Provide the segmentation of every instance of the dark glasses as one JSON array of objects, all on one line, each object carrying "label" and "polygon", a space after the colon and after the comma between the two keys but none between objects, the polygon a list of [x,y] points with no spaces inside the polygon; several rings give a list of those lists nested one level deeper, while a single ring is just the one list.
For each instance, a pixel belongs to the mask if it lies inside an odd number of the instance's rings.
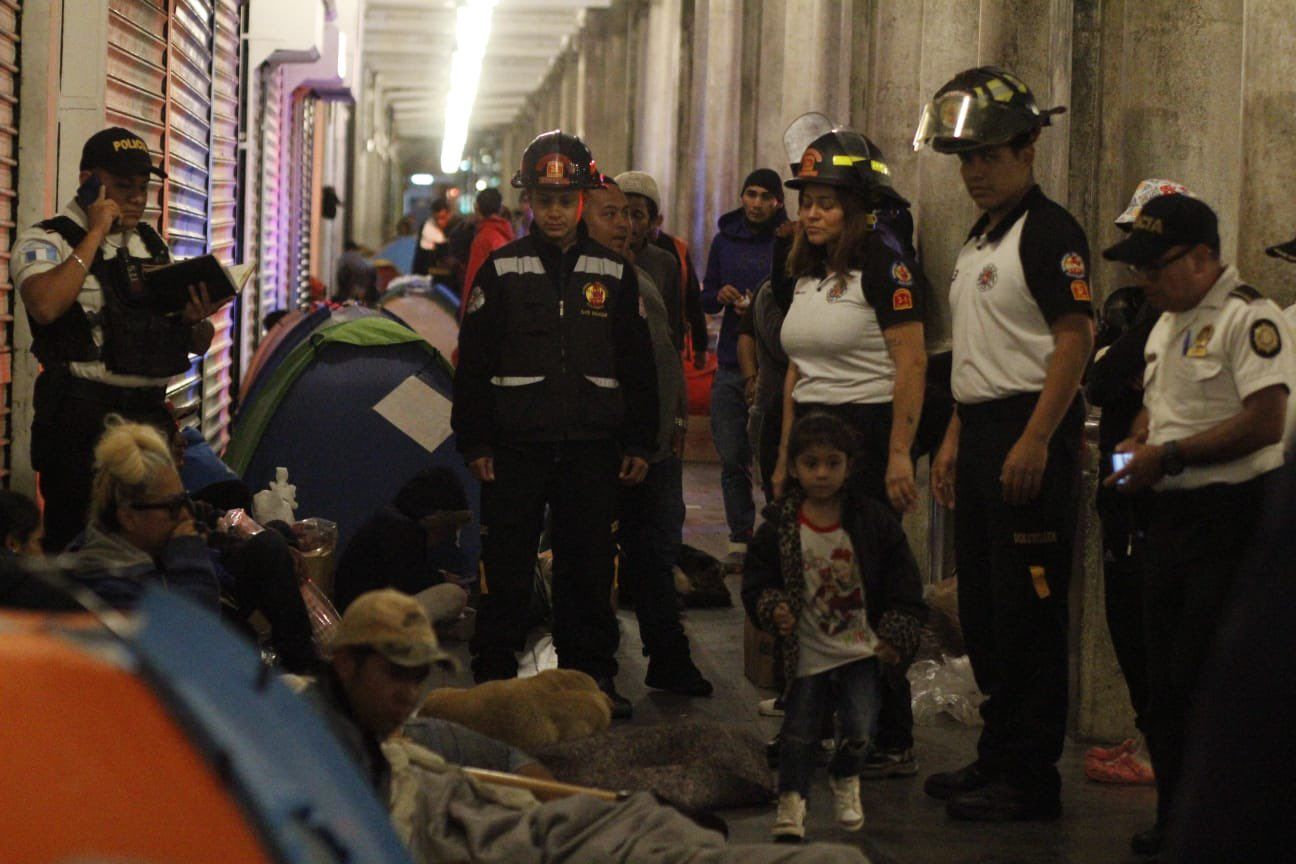
[{"label": "dark glasses", "polygon": [[1194,246],[1188,246],[1179,252],[1164,260],[1139,265],[1127,264],[1127,270],[1133,275],[1151,279],[1174,262],[1184,257],[1193,250]]},{"label": "dark glasses", "polygon": [[193,503],[187,493],[181,493],[166,498],[150,501],[130,502],[129,507],[135,511],[166,510],[172,519],[178,519],[183,511],[193,512]]}]

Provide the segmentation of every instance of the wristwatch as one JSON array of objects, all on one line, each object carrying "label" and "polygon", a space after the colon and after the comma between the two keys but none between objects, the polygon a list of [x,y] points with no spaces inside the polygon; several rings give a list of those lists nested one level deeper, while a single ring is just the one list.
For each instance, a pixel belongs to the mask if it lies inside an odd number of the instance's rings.
[{"label": "wristwatch", "polygon": [[1172,441],[1164,444],[1160,463],[1163,474],[1167,476],[1177,476],[1184,470],[1185,464],[1177,441]]}]

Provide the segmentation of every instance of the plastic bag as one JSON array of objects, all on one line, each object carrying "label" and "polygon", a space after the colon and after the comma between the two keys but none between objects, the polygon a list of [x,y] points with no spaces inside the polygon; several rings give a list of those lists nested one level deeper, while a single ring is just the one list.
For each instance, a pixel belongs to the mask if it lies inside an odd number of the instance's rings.
[{"label": "plastic bag", "polygon": [[329,645],[340,621],[340,616],[333,604],[319,587],[307,576],[303,575],[299,580],[299,587],[308,615],[314,644],[320,656],[324,656],[324,649]]},{"label": "plastic bag", "polygon": [[913,663],[908,671],[908,677],[911,685],[914,722],[920,725],[930,725],[936,722],[937,715],[944,712],[963,724],[973,726],[982,724],[979,708],[985,697],[977,687],[968,657],[943,655],[940,661],[924,660]]},{"label": "plastic bag", "polygon": [[252,537],[266,530],[242,509],[234,509],[225,512],[217,521],[217,530],[238,537]]}]

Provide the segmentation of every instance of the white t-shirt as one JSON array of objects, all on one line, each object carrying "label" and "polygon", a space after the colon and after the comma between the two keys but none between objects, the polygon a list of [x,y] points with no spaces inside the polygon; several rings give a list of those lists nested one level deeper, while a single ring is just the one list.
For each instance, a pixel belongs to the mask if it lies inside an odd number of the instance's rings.
[{"label": "white t-shirt", "polygon": [[[50,270],[71,257],[73,249],[60,234],[33,225],[20,233],[14,247],[10,265],[11,278],[16,291],[20,291],[24,282],[31,277]],[[121,387],[165,387],[171,379],[121,374],[109,372],[102,361],[74,362],[67,365],[72,375]],[[92,337],[96,346],[103,348],[103,329],[98,323],[98,314],[103,306],[103,292],[96,276],[86,275],[77,299],[91,321]],[[137,230],[126,233],[109,234],[105,239],[102,249],[105,260],[114,260],[123,244],[128,244],[129,255],[139,258],[152,257]],[[60,213],[85,229],[86,223],[84,214],[78,204],[69,203]],[[86,260],[87,267],[94,262]]]},{"label": "white t-shirt", "polygon": [[798,678],[821,673],[857,660],[875,656],[878,639],[867,621],[863,581],[849,536],[839,523],[831,526],[815,526],[802,514],[800,518],[800,537],[805,590],[801,612],[795,627],[799,645]]},{"label": "white t-shirt", "polygon": [[1239,484],[1280,466],[1296,417],[1296,354],[1292,327],[1276,303],[1238,289],[1242,283],[1235,267],[1229,266],[1198,305],[1184,312],[1162,314],[1151,331],[1145,347],[1144,403],[1149,415],[1149,443],[1158,444],[1181,440],[1209,429],[1241,412],[1244,398],[1278,383],[1286,387],[1289,393],[1285,440],[1227,463],[1187,466],[1180,475],[1163,477],[1154,488],[1160,491],[1195,488],[1215,483]]}]

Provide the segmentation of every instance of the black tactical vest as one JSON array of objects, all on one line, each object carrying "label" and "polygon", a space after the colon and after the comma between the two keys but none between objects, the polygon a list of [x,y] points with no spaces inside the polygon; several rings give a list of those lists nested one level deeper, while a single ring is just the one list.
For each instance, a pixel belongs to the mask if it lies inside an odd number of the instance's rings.
[{"label": "black tactical vest", "polygon": [[[103,349],[94,344],[92,333],[93,321],[79,302],[74,302],[63,315],[48,325],[40,325],[29,317],[33,336],[32,352],[45,367],[63,366],[71,362],[91,362],[102,359],[109,372],[158,378],[172,376],[188,370],[192,328],[177,317],[165,317],[152,313],[144,303],[141,266],[170,263],[168,247],[151,227],[141,222],[137,229],[151,257],[134,259],[124,245],[113,260],[106,260],[101,249],[97,250],[89,271],[99,282],[103,295],[103,306],[96,314],[103,333]],[[86,237],[86,230],[67,216],[58,216],[40,223],[38,227],[58,234],[73,248]]]}]

